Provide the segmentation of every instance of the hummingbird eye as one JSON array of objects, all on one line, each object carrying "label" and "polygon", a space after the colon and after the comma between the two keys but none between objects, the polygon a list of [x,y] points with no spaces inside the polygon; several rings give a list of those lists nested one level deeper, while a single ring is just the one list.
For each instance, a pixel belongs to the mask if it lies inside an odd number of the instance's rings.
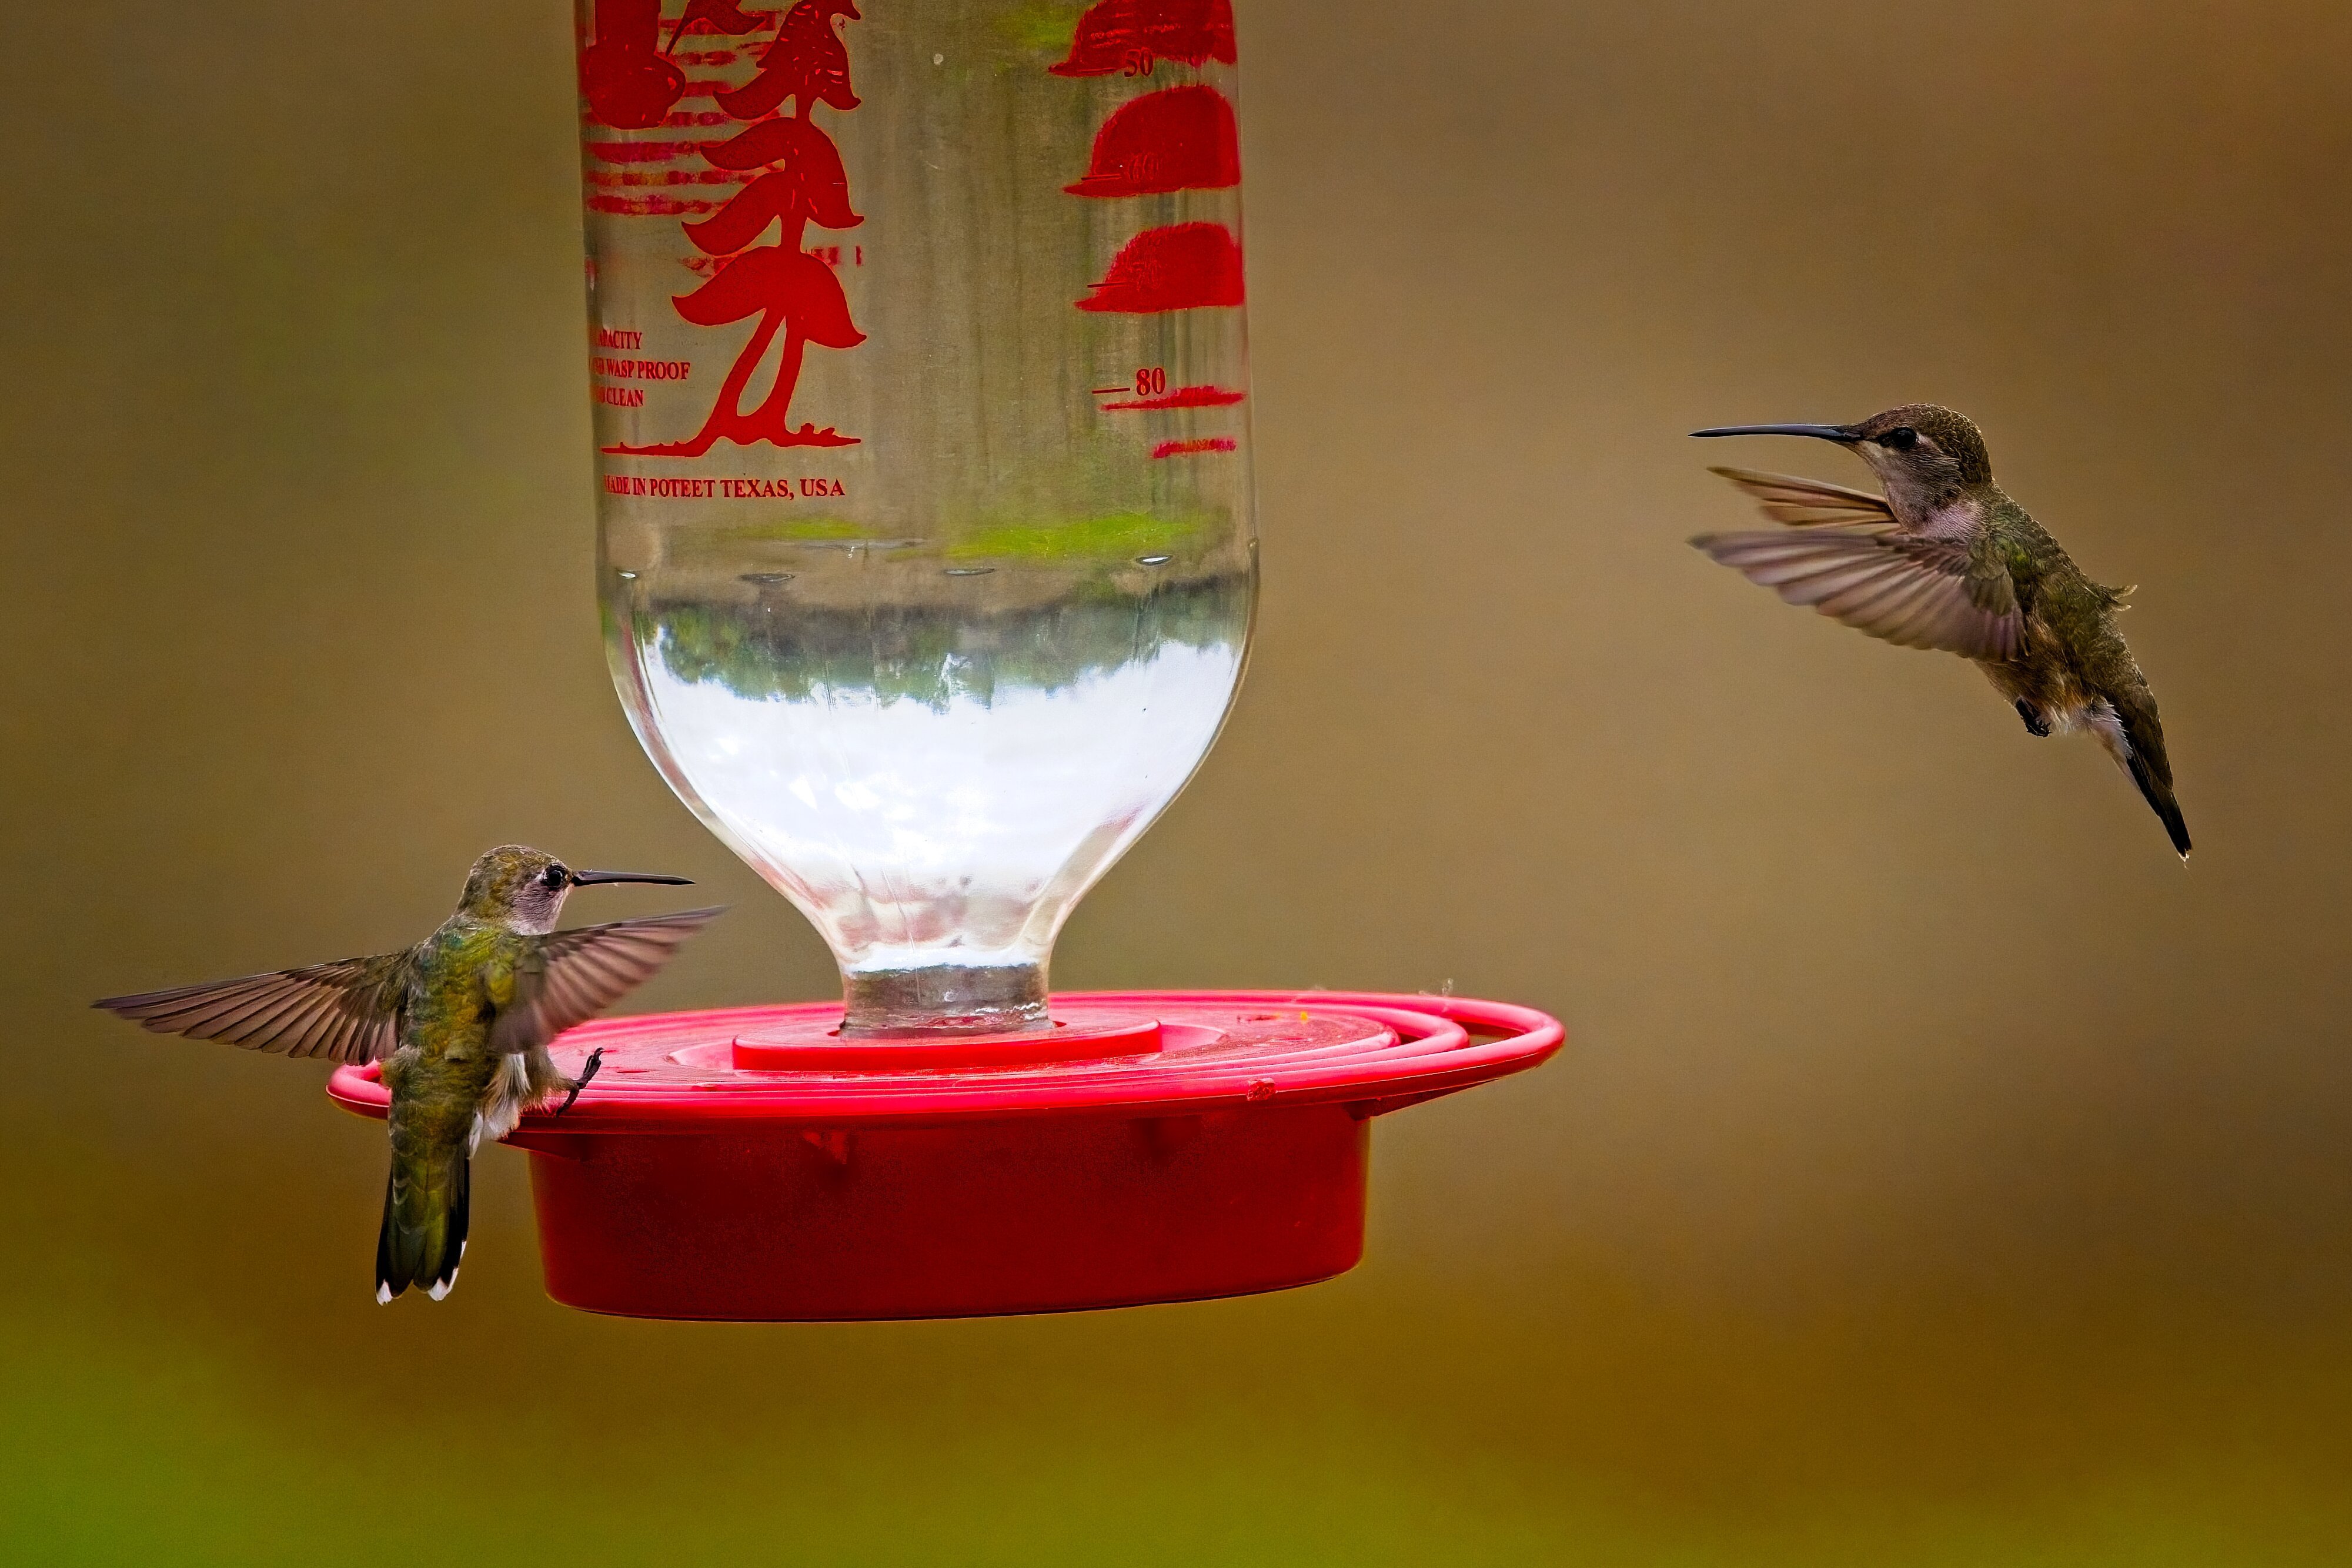
[{"label": "hummingbird eye", "polygon": [[568,879],[568,873],[562,866],[551,866],[541,874],[540,881],[541,885],[551,890],[558,889],[563,886]]},{"label": "hummingbird eye", "polygon": [[1878,440],[1881,444],[1897,451],[1907,450],[1916,445],[1917,439],[1916,432],[1909,426],[1897,426],[1885,433]]}]

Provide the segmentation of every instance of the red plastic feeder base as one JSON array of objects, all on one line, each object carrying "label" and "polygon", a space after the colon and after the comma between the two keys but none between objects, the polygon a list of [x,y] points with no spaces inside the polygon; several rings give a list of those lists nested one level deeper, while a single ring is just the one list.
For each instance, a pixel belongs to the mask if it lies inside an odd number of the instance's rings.
[{"label": "red plastic feeder base", "polygon": [[[1372,994],[1246,992],[1081,994],[1055,998],[1054,1030],[1020,1037],[840,1040],[838,1003],[610,1019],[571,1030],[553,1049],[567,1073],[601,1046],[604,1068],[568,1114],[532,1113],[507,1141],[530,1152],[547,1289],[559,1302],[591,1311],[641,1317],[765,1321],[861,1320],[1049,1312],[1224,1296],[1302,1285],[1342,1273],[1361,1257],[1370,1118],[1540,1063],[1560,1045],[1560,1024],[1538,1011],[1468,998]],[[388,1102],[373,1067],[337,1071],[328,1091],[346,1109],[381,1118]]]}]

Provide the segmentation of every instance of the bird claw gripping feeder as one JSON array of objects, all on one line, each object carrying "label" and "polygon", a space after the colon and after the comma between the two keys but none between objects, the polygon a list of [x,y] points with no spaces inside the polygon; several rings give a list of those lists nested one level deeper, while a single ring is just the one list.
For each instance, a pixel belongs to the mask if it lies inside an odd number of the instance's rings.
[{"label": "bird claw gripping feeder", "polygon": [[[1559,1046],[1559,1025],[1532,1010],[1449,997],[1188,992],[1048,996],[1047,956],[1070,907],[1173,798],[1213,743],[1240,680],[1256,594],[1230,0],[1102,0],[1086,10],[978,0],[817,0],[761,11],[712,0],[583,0],[579,31],[604,623],[618,690],[646,750],[698,817],[815,924],[841,965],[846,1002],[608,1019],[572,1030],[555,1049],[565,1071],[601,1047],[604,1070],[568,1115],[530,1114],[509,1141],[530,1151],[549,1291],[574,1307],[654,1317],[798,1321],[1017,1312],[1217,1296],[1300,1284],[1345,1271],[1361,1254],[1369,1122],[1380,1113],[1537,1064]],[[331,1092],[353,1110],[382,1112],[368,1070],[345,1069]]]}]

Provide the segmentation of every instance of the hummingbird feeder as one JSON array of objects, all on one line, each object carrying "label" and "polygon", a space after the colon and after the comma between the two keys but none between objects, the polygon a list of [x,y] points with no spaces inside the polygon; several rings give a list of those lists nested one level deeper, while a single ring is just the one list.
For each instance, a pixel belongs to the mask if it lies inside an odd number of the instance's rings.
[{"label": "hummingbird feeder", "polygon": [[[1240,683],[1256,596],[1231,0],[1100,0],[1074,19],[1007,0],[810,0],[767,11],[717,0],[581,0],[578,30],[604,628],[615,681],[638,738],[682,800],[819,928],[842,968],[845,1000],[592,1021],[554,1046],[567,1073],[601,1048],[604,1071],[567,1114],[530,1113],[508,1141],[529,1152],[549,1292],[573,1307],[649,1318],[869,1319],[1051,1311],[1222,1296],[1328,1279],[1361,1255],[1370,1123],[1380,1114],[1538,1064],[1560,1044],[1560,1025],[1535,1010],[1466,998],[1323,992],[1048,994],[1049,952],[1071,907],[1171,800],[1213,744]],[[371,1066],[337,1071],[329,1091],[350,1110],[381,1116],[387,1098]]]}]

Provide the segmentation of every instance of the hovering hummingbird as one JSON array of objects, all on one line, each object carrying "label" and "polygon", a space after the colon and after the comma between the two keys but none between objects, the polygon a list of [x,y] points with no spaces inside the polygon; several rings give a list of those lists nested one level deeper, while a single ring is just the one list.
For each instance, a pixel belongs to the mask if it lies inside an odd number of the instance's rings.
[{"label": "hovering hummingbird", "polygon": [[2114,622],[2129,592],[2093,582],[2032,516],[1995,484],[1982,434],[1970,420],[1942,406],[1912,403],[1849,425],[1783,424],[1724,427],[1694,432],[1700,438],[1763,434],[1831,440],[1859,455],[1881,481],[1884,496],[1810,480],[1727,467],[1713,469],[1761,503],[1765,516],[1790,529],[1699,536],[1691,543],[1782,597],[1893,643],[1958,653],[1982,669],[2034,737],[2088,727],[2136,783],[2185,862],[2192,844],[2175,796],[2155,698]]},{"label": "hovering hummingbird", "polygon": [[156,1032],[217,1040],[273,1053],[359,1064],[383,1059],[382,1079],[390,1092],[391,1165],[376,1261],[377,1300],[385,1303],[415,1283],[440,1301],[454,1284],[467,1237],[470,1155],[481,1137],[502,1138],[528,1110],[564,1091],[563,1113],[600,1069],[602,1051],[592,1052],[577,1080],[559,1075],[546,1049],[552,1037],[600,1012],[657,969],[681,943],[722,911],[709,908],[556,932],[558,915],[572,887],[630,883],[689,885],[677,876],[571,870],[551,854],[512,844],[487,852],[472,865],[457,912],[421,944],[402,951],[96,1002]]}]

